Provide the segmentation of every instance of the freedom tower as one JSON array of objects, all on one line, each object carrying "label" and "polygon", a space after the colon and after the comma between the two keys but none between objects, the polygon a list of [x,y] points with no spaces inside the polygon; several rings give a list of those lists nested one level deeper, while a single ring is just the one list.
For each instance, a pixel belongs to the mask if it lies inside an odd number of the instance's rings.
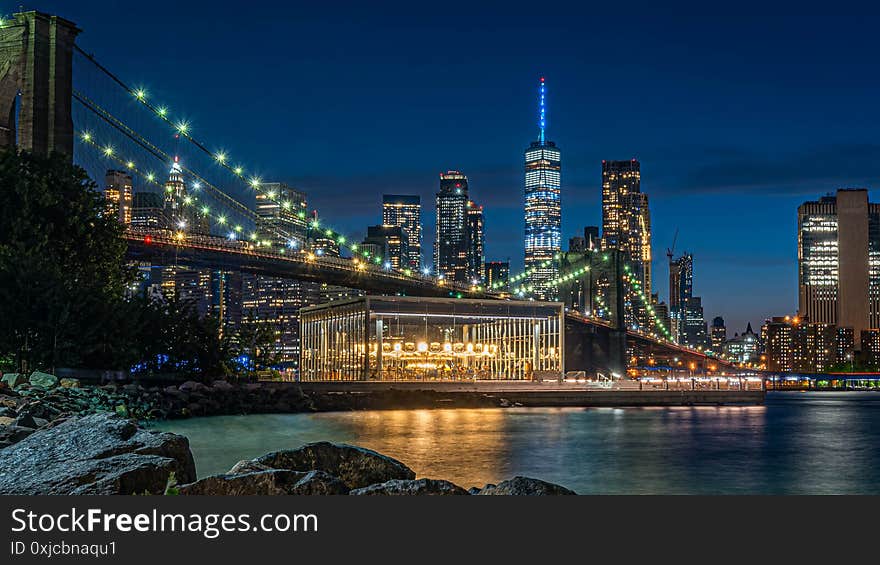
[{"label": "freedom tower", "polygon": [[534,289],[535,296],[540,300],[557,300],[558,290],[550,284],[558,275],[558,256],[561,244],[561,207],[560,203],[561,173],[560,152],[554,142],[546,140],[545,133],[546,122],[545,87],[545,80],[542,76],[540,80],[539,117],[539,139],[531,143],[525,152],[525,268],[528,273],[526,286]]}]

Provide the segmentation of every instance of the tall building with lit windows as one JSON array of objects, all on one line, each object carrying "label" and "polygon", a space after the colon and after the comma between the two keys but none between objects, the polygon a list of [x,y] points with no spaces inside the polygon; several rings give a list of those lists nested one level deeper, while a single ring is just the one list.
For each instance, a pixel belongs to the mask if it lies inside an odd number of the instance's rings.
[{"label": "tall building with lit windows", "polygon": [[289,187],[286,183],[276,182],[270,182],[259,185],[261,189],[256,195],[257,231],[264,237],[268,237],[275,246],[282,246],[296,250],[303,249],[306,244],[308,220],[306,195],[302,192]]},{"label": "tall building with lit windows", "polygon": [[830,324],[850,329],[854,336],[856,349],[860,349],[862,331],[880,328],[880,204],[869,203],[867,189],[840,189],[833,195],[829,194],[816,201],[805,202],[798,208],[799,314],[816,323]]},{"label": "tall building with lit windows", "polygon": [[172,229],[179,229],[187,227],[187,215],[184,209],[186,194],[186,190],[179,158],[175,156],[170,170],[168,179],[164,186],[164,197],[165,215],[171,223]]},{"label": "tall building with lit windows", "polygon": [[558,298],[558,290],[550,284],[559,274],[559,265],[558,256],[561,250],[561,153],[555,143],[546,139],[545,78],[541,77],[540,81],[539,116],[539,136],[525,151],[525,268],[529,274],[526,281],[527,287],[534,287],[534,297],[543,300],[552,300]]},{"label": "tall building with lit windows", "polygon": [[448,171],[440,174],[440,189],[436,196],[436,226],[434,250],[434,271],[448,280],[464,284],[468,283],[468,255],[469,247],[467,206],[468,200],[468,178],[459,171]]},{"label": "tall building with lit windows", "polygon": [[393,195],[385,194],[383,198],[383,216],[382,221],[383,225],[400,227],[406,232],[408,240],[407,244],[409,257],[408,262],[409,269],[421,270],[421,248],[422,232],[420,195]]},{"label": "tall building with lit windows", "polygon": [[485,242],[483,206],[468,200],[467,207],[468,255],[468,277],[471,284],[482,284],[485,277],[485,255],[484,250]]},{"label": "tall building with lit windows", "polygon": [[634,274],[645,292],[646,297],[650,295],[652,283],[651,225],[648,196],[640,191],[640,163],[635,158],[628,161],[602,161],[602,202],[603,220],[601,241],[603,250],[615,249],[627,253],[633,266]]},{"label": "tall building with lit windows", "polygon": [[120,222],[127,226],[131,225],[132,221],[133,191],[132,178],[130,174],[124,171],[116,170],[107,170],[105,177],[105,182],[104,195],[108,208],[111,213],[116,214]]}]

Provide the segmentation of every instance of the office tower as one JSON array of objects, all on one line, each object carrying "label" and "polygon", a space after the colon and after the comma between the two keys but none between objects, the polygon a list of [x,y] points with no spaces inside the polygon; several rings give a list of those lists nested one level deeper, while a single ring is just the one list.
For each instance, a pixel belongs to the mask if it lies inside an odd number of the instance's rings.
[{"label": "office tower", "polygon": [[711,333],[710,337],[711,349],[714,352],[719,353],[723,351],[723,346],[727,339],[727,331],[723,318],[719,316],[714,318],[712,322]]},{"label": "office tower", "polygon": [[683,343],[682,338],[684,331],[684,321],[686,317],[685,307],[693,292],[693,258],[691,254],[685,253],[680,258],[673,260],[670,256],[669,269],[669,307],[671,323],[671,331],[674,340]]},{"label": "office tower", "polygon": [[543,300],[557,299],[558,289],[549,284],[559,275],[558,256],[561,250],[561,154],[555,143],[546,139],[545,98],[545,79],[541,76],[540,83],[539,114],[539,135],[537,141],[533,141],[524,153],[525,167],[525,266],[528,273],[527,286],[534,287],[534,296]]},{"label": "office tower", "polygon": [[409,268],[411,259],[408,246],[409,242],[408,234],[401,226],[385,225],[368,226],[366,237],[363,241],[362,248],[381,258],[382,264],[393,269],[398,270]]},{"label": "office tower", "polygon": [[493,290],[497,292],[510,292],[509,280],[510,276],[510,265],[509,261],[490,261],[485,263],[484,267],[485,277],[484,282],[488,290]]},{"label": "office tower", "polygon": [[638,280],[646,295],[650,294],[652,286],[651,225],[648,198],[640,189],[640,163],[635,159],[627,161],[602,161],[602,202],[603,220],[601,245],[603,250],[617,249],[628,254],[633,266],[634,277]]},{"label": "office tower", "polygon": [[799,313],[814,322],[831,324],[852,330],[855,340],[855,347],[859,348],[862,331],[880,327],[880,204],[869,203],[867,189],[839,189],[835,195],[828,195],[817,201],[804,202],[798,209]]},{"label": "office tower", "polygon": [[165,214],[170,224],[171,229],[185,229],[188,225],[188,217],[187,212],[184,208],[186,195],[186,188],[184,183],[182,170],[179,162],[179,158],[175,156],[170,170],[168,179],[164,186],[165,193],[164,202]]},{"label": "office tower", "polygon": [[440,189],[436,196],[436,228],[434,250],[434,269],[437,274],[451,281],[463,284],[468,283],[468,255],[469,243],[467,218],[468,184],[467,176],[458,171],[449,171],[440,174]]},{"label": "office tower", "polygon": [[272,346],[272,357],[281,365],[295,368],[299,360],[300,335],[299,330],[299,309],[318,301],[312,294],[317,293],[318,285],[297,280],[243,273],[241,287],[241,309],[242,325],[249,330],[248,334],[260,334],[271,336]]},{"label": "office tower", "polygon": [[483,207],[468,200],[467,207],[467,235],[468,241],[467,258],[468,268],[467,277],[470,283],[478,285],[482,283],[485,277],[484,265],[485,261],[484,247],[485,241]]},{"label": "office tower", "polygon": [[782,317],[773,317],[765,322],[761,332],[765,335],[765,346],[766,366],[767,370],[774,371],[791,371],[793,366],[792,359],[792,327],[788,320]]},{"label": "office tower", "polygon": [[138,191],[133,193],[132,204],[132,214],[131,223],[132,227],[144,229],[157,229],[167,227],[167,220],[165,214],[164,204],[162,196],[159,193]]},{"label": "office tower", "polygon": [[257,230],[261,237],[268,237],[274,246],[281,246],[297,250],[305,249],[308,227],[306,194],[290,187],[285,183],[277,182],[261,183],[261,189],[256,195]]},{"label": "office tower", "polygon": [[133,191],[131,175],[124,171],[116,170],[107,170],[105,177],[105,182],[104,195],[108,208],[108,212],[116,214],[120,222],[127,226],[132,224]]},{"label": "office tower", "polygon": [[[272,336],[272,355],[279,365],[296,369],[299,357],[299,309],[318,302],[319,284],[286,278],[245,273],[240,276],[240,312],[241,326],[248,330],[248,335],[260,332]],[[282,247],[294,254],[309,249],[310,233],[306,194],[280,182],[268,182],[261,184],[255,200],[256,220],[256,229],[261,238],[267,238],[275,247]],[[331,243],[322,238],[319,244],[320,254],[324,254]]]},{"label": "office tower", "polygon": [[421,249],[422,233],[420,197],[416,195],[387,195],[383,196],[383,217],[382,221],[384,225],[401,227],[407,233],[409,256],[408,265],[410,269],[416,271],[421,269]]},{"label": "office tower", "polygon": [[698,348],[706,347],[708,342],[707,335],[707,326],[704,316],[700,297],[691,297],[684,303],[683,335],[679,342],[693,348]]}]

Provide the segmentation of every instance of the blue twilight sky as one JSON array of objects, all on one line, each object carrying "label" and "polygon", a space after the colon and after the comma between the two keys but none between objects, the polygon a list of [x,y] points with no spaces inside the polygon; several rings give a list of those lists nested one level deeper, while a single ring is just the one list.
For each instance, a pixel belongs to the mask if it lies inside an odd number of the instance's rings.
[{"label": "blue twilight sky", "polygon": [[878,15],[842,6],[810,13],[802,3],[789,9],[758,3],[641,6],[638,2],[568,6],[564,3],[405,2],[91,1],[25,1],[25,5],[74,20],[84,30],[78,42],[131,84],[141,85],[187,115],[199,139],[216,141],[266,179],[286,181],[306,191],[321,215],[355,236],[380,219],[381,193],[420,193],[423,203],[425,256],[429,259],[434,227],[433,199],[440,171],[457,168],[469,176],[472,198],[485,206],[488,260],[510,258],[515,268],[522,266],[522,151],[537,135],[537,81],[544,74],[548,87],[548,136],[563,150],[563,241],[589,224],[601,224],[600,160],[639,158],[643,189],[650,197],[653,231],[655,289],[667,294],[665,251],[678,227],[677,251],[690,250],[695,256],[695,293],[703,296],[706,318],[724,315],[731,333],[770,316],[796,309],[796,206],[841,186],[875,187],[880,176],[880,114],[876,35]]}]

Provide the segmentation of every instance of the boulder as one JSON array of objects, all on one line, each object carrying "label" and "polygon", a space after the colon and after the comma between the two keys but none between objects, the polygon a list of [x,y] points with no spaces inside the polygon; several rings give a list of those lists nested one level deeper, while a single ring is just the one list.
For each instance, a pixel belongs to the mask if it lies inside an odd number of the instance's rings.
[{"label": "boulder", "polygon": [[41,387],[47,389],[57,387],[59,380],[56,376],[46,373],[38,371],[34,371],[30,376],[28,381],[31,385]]},{"label": "boulder", "polygon": [[395,479],[410,480],[415,478],[415,473],[401,462],[371,450],[351,445],[326,442],[309,443],[297,449],[270,453],[252,460],[273,469],[283,469],[300,471],[321,470],[339,478],[352,490]]},{"label": "boulder", "polygon": [[7,384],[10,388],[14,388],[19,386],[28,382],[28,376],[24,374],[20,373],[7,373],[3,374],[2,381]]},{"label": "boulder", "polygon": [[183,495],[308,495],[347,494],[350,489],[337,478],[321,471],[302,472],[286,470],[272,469],[234,475],[229,474],[210,476],[195,482],[178,487],[178,494]]},{"label": "boulder", "polygon": [[268,466],[252,460],[241,460],[234,465],[228,472],[227,474],[232,475],[248,473],[270,470],[272,469]]},{"label": "boulder", "polygon": [[15,418],[7,416],[0,416],[0,426],[8,426],[13,424],[15,420]]},{"label": "boulder", "polygon": [[204,385],[195,381],[186,381],[177,388],[181,391],[185,392],[189,392],[205,390],[207,387]]},{"label": "boulder", "polygon": [[10,446],[24,439],[36,431],[35,429],[31,428],[15,426],[14,424],[12,425],[0,427],[0,449]]},{"label": "boulder", "polygon": [[448,481],[423,478],[416,480],[392,480],[349,491],[349,495],[469,495],[470,493],[462,488]]},{"label": "boulder", "polygon": [[64,388],[80,388],[81,384],[80,380],[75,378],[62,378],[59,382],[60,386]]},{"label": "boulder", "polygon": [[57,425],[47,427],[0,451],[0,494],[163,494],[171,472],[180,484],[195,481],[195,467],[187,438],[175,434],[150,431],[139,428],[134,422],[108,414],[96,414],[88,416],[69,419]]},{"label": "boulder", "polygon": [[518,476],[511,479],[503,481],[496,485],[489,484],[479,491],[478,495],[507,495],[522,496],[526,495],[530,496],[539,495],[576,495],[577,493],[562,486],[537,479]]},{"label": "boulder", "polygon": [[230,391],[234,389],[233,385],[231,385],[228,381],[222,380],[215,380],[212,384],[212,388],[216,390],[225,391]]}]

